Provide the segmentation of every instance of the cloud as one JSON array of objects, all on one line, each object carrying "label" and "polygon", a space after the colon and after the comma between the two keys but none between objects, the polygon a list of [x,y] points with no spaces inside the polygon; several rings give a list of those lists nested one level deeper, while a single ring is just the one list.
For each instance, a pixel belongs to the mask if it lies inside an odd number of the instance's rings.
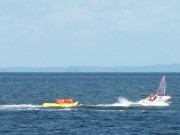
[{"label": "cloud", "polygon": [[111,16],[112,22],[117,28],[121,30],[136,31],[143,31],[148,29],[150,25],[148,20],[147,20],[143,18],[142,18],[133,12],[134,11],[128,10],[124,10],[117,12],[113,12]]},{"label": "cloud", "polygon": [[[167,24],[168,24],[169,21],[176,18],[173,13],[172,7],[167,5],[159,5],[161,4],[154,5],[156,3],[153,3],[153,5],[150,5],[146,8],[146,6],[144,7],[140,10],[134,7],[125,9],[120,9],[114,12],[111,12],[110,17],[112,21],[112,24],[120,30],[135,31],[137,32],[148,31],[154,30],[160,28],[165,29],[163,28],[168,27],[164,25]],[[138,6],[138,8],[141,8],[141,6]]]},{"label": "cloud", "polygon": [[87,39],[92,38],[94,34],[93,33],[90,29],[84,28],[85,29],[81,29],[72,34],[72,38],[75,39]]},{"label": "cloud", "polygon": [[63,11],[62,12],[58,11],[49,13],[46,17],[46,19],[47,21],[59,24],[69,23],[80,22],[88,22],[93,20],[93,15],[94,17],[93,13],[89,12],[88,10],[79,8],[75,8],[75,9]]}]

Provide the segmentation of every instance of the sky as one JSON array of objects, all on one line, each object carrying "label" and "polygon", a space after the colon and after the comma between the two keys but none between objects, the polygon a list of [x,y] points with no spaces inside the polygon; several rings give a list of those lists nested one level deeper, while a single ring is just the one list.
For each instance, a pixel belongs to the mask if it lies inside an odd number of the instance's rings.
[{"label": "sky", "polygon": [[0,67],[58,67],[81,66],[100,66],[104,67],[123,66],[143,66],[161,64],[171,64],[173,63],[180,64],[180,52],[180,0],[151,0],[147,1],[143,0],[62,0],[0,0]]}]

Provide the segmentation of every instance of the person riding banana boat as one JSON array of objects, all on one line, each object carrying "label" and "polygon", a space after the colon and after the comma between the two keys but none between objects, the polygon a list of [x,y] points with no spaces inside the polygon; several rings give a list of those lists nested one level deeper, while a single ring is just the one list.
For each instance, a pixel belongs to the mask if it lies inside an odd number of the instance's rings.
[{"label": "person riding banana boat", "polygon": [[72,104],[73,103],[73,99],[57,99],[56,102],[58,104]]}]

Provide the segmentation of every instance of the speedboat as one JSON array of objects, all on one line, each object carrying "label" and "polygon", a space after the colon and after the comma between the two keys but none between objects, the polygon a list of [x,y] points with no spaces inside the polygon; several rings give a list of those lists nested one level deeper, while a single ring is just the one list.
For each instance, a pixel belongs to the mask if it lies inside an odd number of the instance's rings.
[{"label": "speedboat", "polygon": [[152,97],[148,97],[139,101],[138,103],[141,105],[145,106],[158,105],[156,106],[161,105],[166,103],[167,105],[167,101],[171,98],[171,96],[167,96],[165,95],[166,89],[166,79],[165,75],[161,78],[160,83],[155,96],[151,98]]}]

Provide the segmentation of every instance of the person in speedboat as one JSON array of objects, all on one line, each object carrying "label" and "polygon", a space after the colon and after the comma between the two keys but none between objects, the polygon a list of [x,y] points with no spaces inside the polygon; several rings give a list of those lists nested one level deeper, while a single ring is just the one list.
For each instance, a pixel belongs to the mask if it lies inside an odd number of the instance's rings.
[{"label": "person in speedboat", "polygon": [[151,101],[153,101],[159,96],[155,95],[154,97],[152,92],[149,97],[150,102]]},{"label": "person in speedboat", "polygon": [[152,101],[154,100],[154,97],[152,92],[149,97],[149,100]]},{"label": "person in speedboat", "polygon": [[154,100],[159,96],[155,95],[153,100]]}]

